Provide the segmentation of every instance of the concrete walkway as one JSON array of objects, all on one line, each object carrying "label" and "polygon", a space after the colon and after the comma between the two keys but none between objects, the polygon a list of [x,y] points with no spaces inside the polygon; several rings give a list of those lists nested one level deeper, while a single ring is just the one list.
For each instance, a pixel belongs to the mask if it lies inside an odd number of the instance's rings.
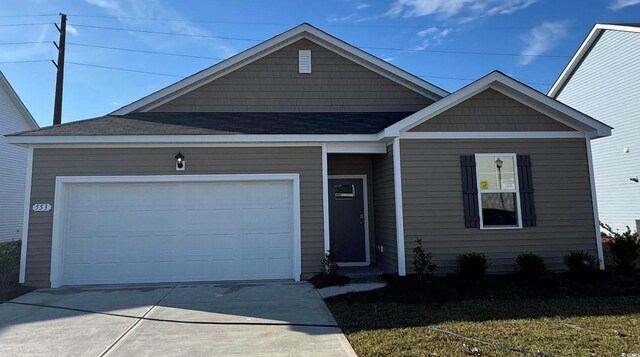
[{"label": "concrete walkway", "polygon": [[45,355],[102,356],[214,355],[219,356],[287,356],[291,355],[318,356],[355,356],[353,350],[315,289],[307,283],[283,283],[268,283],[189,284],[158,286],[121,286],[117,287],[44,289],[35,291],[0,306],[0,356]]}]

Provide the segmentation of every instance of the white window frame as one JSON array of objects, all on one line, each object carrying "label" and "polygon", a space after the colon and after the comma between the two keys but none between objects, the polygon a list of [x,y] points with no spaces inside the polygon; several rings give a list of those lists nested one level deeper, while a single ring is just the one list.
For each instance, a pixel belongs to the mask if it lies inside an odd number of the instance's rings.
[{"label": "white window frame", "polygon": [[[517,159],[517,154],[513,153],[475,153],[476,169],[476,178],[480,223],[480,230],[494,230],[517,229],[523,229],[522,216],[522,212],[520,198]],[[487,194],[496,193],[514,193],[516,197],[516,205],[518,222],[518,226],[484,226],[482,211],[482,199],[481,194]],[[511,190],[504,189],[500,190],[481,190],[480,185],[480,175],[479,162],[481,157],[510,157],[513,161],[515,184],[515,189]]]}]

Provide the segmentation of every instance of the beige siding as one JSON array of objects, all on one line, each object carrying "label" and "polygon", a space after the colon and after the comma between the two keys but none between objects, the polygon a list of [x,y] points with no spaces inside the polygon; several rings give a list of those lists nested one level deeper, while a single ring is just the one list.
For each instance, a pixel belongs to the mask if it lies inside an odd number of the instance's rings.
[{"label": "beige siding", "polygon": [[497,131],[572,131],[573,129],[540,113],[533,109],[492,89],[487,89],[410,130],[416,132]]},{"label": "beige siding", "polygon": [[[323,225],[321,151],[321,147],[239,148],[149,148],[127,149],[38,149],[34,151],[31,203],[54,203],[55,176],[124,175],[210,174],[275,173],[300,173],[301,200],[302,274],[319,272],[323,251]],[[50,212],[31,212],[29,226],[28,249],[26,269],[26,283],[38,287],[49,287],[53,211]],[[175,170],[174,155],[180,150],[187,158],[187,170],[178,174]]]},{"label": "beige siding", "polygon": [[372,155],[373,183],[373,187],[375,218],[376,244],[383,246],[384,250],[382,253],[376,250],[377,266],[386,271],[391,272],[397,272],[397,251],[396,231],[395,208],[394,179],[393,154],[392,146],[387,146],[388,151],[385,155]]},{"label": "beige siding", "polygon": [[[387,111],[416,111],[422,109],[433,101],[356,63],[306,39],[302,39],[167,103],[153,110],[164,112],[349,112]],[[298,74],[298,52],[302,49],[312,50],[312,74]]]},{"label": "beige siding", "polygon": [[328,175],[366,175],[367,179],[366,183],[367,187],[368,218],[369,228],[369,234],[371,265],[375,264],[375,229],[374,225],[373,184],[372,172],[371,155],[353,154],[330,154],[327,161],[328,167]]},{"label": "beige siding", "polygon": [[[497,272],[511,271],[515,257],[521,252],[532,252],[541,255],[545,260],[548,269],[556,270],[565,268],[562,259],[563,255],[572,250],[585,250],[596,256],[596,244],[586,146],[583,139],[538,139],[526,140],[401,140],[404,218],[407,264],[407,272],[414,272],[410,264],[416,239],[422,238],[426,248],[432,252],[441,273],[452,271],[456,255],[465,252],[483,252],[493,260],[491,270]],[[485,230],[465,228],[463,206],[460,160],[459,156],[483,153],[514,153],[531,155],[533,181],[538,226],[515,230]]]}]

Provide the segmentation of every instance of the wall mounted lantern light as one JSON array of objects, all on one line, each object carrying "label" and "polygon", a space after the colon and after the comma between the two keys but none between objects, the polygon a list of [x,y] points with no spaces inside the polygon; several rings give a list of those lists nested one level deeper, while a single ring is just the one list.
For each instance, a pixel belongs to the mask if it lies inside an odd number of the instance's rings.
[{"label": "wall mounted lantern light", "polygon": [[180,152],[177,152],[179,153],[175,156],[176,162],[176,170],[179,171],[184,171],[185,169],[185,165],[186,163],[184,155]]}]

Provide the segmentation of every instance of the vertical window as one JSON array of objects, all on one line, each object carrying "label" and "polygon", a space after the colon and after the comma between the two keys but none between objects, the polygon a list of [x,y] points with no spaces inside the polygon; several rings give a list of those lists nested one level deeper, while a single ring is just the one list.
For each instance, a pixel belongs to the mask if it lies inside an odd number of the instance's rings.
[{"label": "vertical window", "polygon": [[476,170],[478,190],[478,198],[480,217],[480,229],[489,229],[522,228],[522,223],[520,205],[519,185],[518,180],[516,154],[476,154]]}]

